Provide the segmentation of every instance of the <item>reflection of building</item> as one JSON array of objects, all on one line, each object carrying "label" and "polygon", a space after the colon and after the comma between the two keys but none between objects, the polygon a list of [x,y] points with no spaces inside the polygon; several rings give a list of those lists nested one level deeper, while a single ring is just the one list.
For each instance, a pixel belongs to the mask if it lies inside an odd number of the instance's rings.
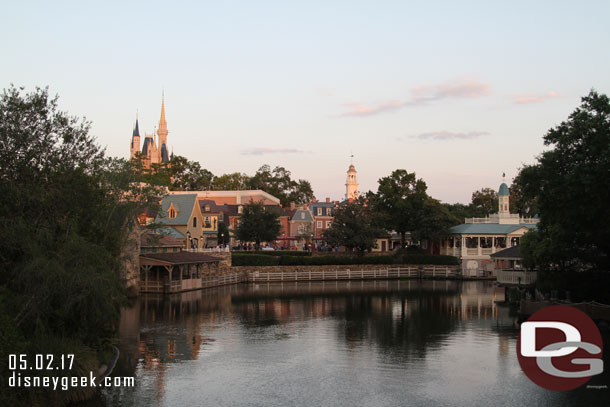
[{"label": "reflection of building", "polygon": [[516,214],[511,214],[509,206],[509,190],[507,184],[501,183],[498,194],[499,202],[498,213],[485,218],[466,218],[464,224],[455,226],[450,229],[451,236],[440,241],[440,254],[458,256],[462,261],[462,270],[465,276],[491,276],[493,267],[490,255],[506,248],[518,246],[520,237],[530,230],[535,229],[539,219],[533,218],[523,218]]}]

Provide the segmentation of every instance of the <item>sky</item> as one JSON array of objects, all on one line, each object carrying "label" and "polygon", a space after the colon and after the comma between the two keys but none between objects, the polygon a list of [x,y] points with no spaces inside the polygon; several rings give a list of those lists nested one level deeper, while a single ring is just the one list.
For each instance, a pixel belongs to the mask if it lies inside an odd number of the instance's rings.
[{"label": "sky", "polygon": [[498,188],[504,172],[509,183],[523,164],[532,164],[545,147],[542,138],[547,131],[567,119],[590,89],[610,93],[610,54],[608,50],[610,1],[427,1],[290,1],[102,2],[68,1],[6,2],[0,15],[0,86],[49,87],[50,94],[59,94],[60,108],[92,122],[91,132],[110,155],[128,158],[133,126],[138,113],[141,134],[152,133],[158,124],[163,90],[169,131],[168,142],[175,153],[199,162],[216,175],[233,172],[252,174],[263,164],[286,167],[295,179],[309,179],[317,198],[342,199],[346,175],[352,153],[362,191],[376,190],[378,179],[401,167],[427,181],[429,195],[444,202],[470,202],[472,192],[484,187]]}]

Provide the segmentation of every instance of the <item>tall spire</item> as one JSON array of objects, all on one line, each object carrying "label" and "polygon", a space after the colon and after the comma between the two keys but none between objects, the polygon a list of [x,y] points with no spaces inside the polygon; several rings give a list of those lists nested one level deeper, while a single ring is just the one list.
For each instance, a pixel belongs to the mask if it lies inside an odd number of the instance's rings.
[{"label": "tall spire", "polygon": [[160,147],[162,144],[166,144],[167,136],[168,135],[167,124],[165,116],[164,95],[164,91],[163,89],[162,95],[162,99],[161,114],[158,128],[157,133],[159,136]]}]

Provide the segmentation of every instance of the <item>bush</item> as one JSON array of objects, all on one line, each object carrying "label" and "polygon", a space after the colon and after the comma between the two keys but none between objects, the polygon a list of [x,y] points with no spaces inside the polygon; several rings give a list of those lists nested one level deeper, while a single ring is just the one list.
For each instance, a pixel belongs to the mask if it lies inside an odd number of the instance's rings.
[{"label": "bush", "polygon": [[258,252],[255,254],[237,253],[233,253],[232,258],[232,262],[233,266],[302,266],[325,265],[381,265],[406,264],[455,265],[459,264],[458,259],[453,256],[422,254],[412,254],[404,256],[361,256],[355,257],[333,256],[318,256],[288,255],[272,256],[262,255]]},{"label": "bush", "polygon": [[278,257],[283,256],[288,256],[303,257],[312,256],[312,252],[304,251],[286,250],[268,251],[261,250],[259,251],[252,251],[234,252],[233,254],[241,255],[244,254],[252,254],[259,255],[276,256]]},{"label": "bush", "polygon": [[258,254],[241,254],[233,253],[232,258],[232,266],[276,266],[280,264],[280,257],[262,255]]},{"label": "bush", "polygon": [[399,256],[395,257],[396,263],[401,264],[407,264],[418,265],[422,264],[431,265],[458,265],[459,261],[457,257],[453,256],[443,255],[421,254],[407,254],[409,255]]}]

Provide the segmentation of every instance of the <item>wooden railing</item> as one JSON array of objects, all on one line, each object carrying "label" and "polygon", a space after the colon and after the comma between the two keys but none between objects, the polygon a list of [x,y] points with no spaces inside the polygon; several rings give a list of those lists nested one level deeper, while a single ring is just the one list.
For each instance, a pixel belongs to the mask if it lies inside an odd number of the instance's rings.
[{"label": "wooden railing", "polygon": [[406,266],[404,267],[396,267],[372,270],[334,270],[330,271],[322,270],[299,271],[260,272],[258,271],[248,272],[248,282],[254,282],[297,281],[318,281],[343,280],[395,279],[406,278],[456,278],[459,274],[459,266],[425,266],[421,268],[417,266]]},{"label": "wooden railing", "polygon": [[537,276],[537,272],[533,271],[515,270],[496,270],[495,275],[498,283],[503,284],[516,284],[527,285],[535,283]]}]

